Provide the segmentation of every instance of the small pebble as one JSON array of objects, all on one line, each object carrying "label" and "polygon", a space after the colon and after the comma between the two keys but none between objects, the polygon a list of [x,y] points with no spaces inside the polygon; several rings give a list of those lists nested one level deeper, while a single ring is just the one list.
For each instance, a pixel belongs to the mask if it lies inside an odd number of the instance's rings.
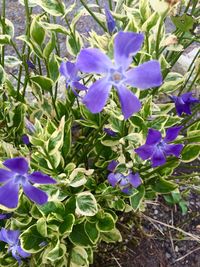
[{"label": "small pebble", "polygon": [[175,246],[175,252],[178,252],[179,251],[179,247],[177,246]]},{"label": "small pebble", "polygon": [[171,258],[171,256],[167,251],[165,254],[167,259]]},{"label": "small pebble", "polygon": [[156,215],[158,214],[158,210],[156,208],[154,211],[155,216]]}]

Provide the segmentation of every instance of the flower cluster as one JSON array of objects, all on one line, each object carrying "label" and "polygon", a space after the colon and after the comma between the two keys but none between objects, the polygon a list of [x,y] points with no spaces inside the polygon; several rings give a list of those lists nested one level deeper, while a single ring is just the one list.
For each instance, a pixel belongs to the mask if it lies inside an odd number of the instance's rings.
[{"label": "flower cluster", "polygon": [[142,181],[138,173],[133,174],[132,172],[128,172],[130,173],[128,175],[124,175],[118,172],[115,172],[116,166],[117,168],[118,162],[114,160],[110,162],[107,168],[108,170],[112,172],[108,176],[108,181],[114,188],[117,184],[118,185],[122,192],[126,194],[130,194],[132,193],[132,189],[135,188],[139,187],[141,185]]}]

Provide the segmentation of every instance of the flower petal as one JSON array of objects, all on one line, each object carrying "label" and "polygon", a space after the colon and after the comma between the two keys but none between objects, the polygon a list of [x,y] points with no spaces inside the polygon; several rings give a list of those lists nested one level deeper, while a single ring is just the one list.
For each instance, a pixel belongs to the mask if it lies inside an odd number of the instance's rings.
[{"label": "flower petal", "polygon": [[105,105],[108,98],[111,87],[111,84],[107,82],[106,77],[95,82],[89,89],[87,95],[83,98],[83,102],[92,113],[97,113],[101,112]]},{"label": "flower petal", "polygon": [[177,126],[179,127],[172,127],[167,129],[166,132],[166,137],[164,138],[164,142],[170,142],[176,139],[179,134],[180,130],[184,127],[180,126]]},{"label": "flower petal", "polygon": [[37,188],[33,186],[28,182],[25,184],[23,184],[23,188],[24,192],[27,196],[29,198],[33,201],[40,205],[45,204],[48,200],[48,195],[40,189]]},{"label": "flower petal", "polygon": [[183,101],[186,102],[192,97],[192,92],[188,92],[183,94],[179,97],[182,98]]},{"label": "flower petal", "polygon": [[28,175],[28,179],[33,183],[44,184],[54,184],[57,182],[54,179],[49,176],[38,171],[34,172],[32,174]]},{"label": "flower petal", "polygon": [[138,66],[126,72],[127,79],[126,82],[132,86],[137,88],[144,89],[148,89],[148,88],[160,86],[162,83],[162,79],[161,68],[159,62],[155,60],[152,60]]},{"label": "flower petal", "polygon": [[148,131],[146,142],[145,144],[148,145],[154,145],[160,142],[162,138],[161,133],[157,130],[150,128]]},{"label": "flower petal", "polygon": [[157,148],[158,149],[155,149],[154,153],[153,153],[151,161],[152,161],[152,167],[155,167],[160,166],[166,163],[166,159],[164,154],[162,150]]},{"label": "flower petal", "polygon": [[62,62],[60,66],[60,71],[61,75],[65,76],[67,79],[68,77],[72,79],[72,80],[76,78],[77,73],[77,69],[76,64],[69,61],[65,62]]},{"label": "flower petal", "polygon": [[82,91],[83,90],[87,90],[88,88],[84,85],[77,81],[73,81],[75,82],[72,82],[72,86],[76,88],[78,90]]},{"label": "flower petal", "polygon": [[0,204],[8,208],[13,209],[11,208],[16,208],[18,204],[18,199],[19,185],[15,183],[12,182],[14,181],[8,181],[7,183],[0,187]]},{"label": "flower petal", "polygon": [[141,159],[145,160],[150,158],[154,152],[155,149],[154,146],[146,145],[147,144],[143,145],[138,148],[134,150],[140,157]]},{"label": "flower petal", "polygon": [[107,170],[108,170],[112,172],[113,172],[118,164],[118,162],[114,160],[112,160],[108,165]]},{"label": "flower petal", "polygon": [[121,177],[121,175],[119,174],[110,173],[108,176],[108,181],[113,187],[120,181]]},{"label": "flower petal", "polygon": [[28,172],[28,163],[25,158],[19,157],[15,158],[9,159],[3,162],[3,165],[10,169],[11,170],[16,173],[23,174],[24,174]]},{"label": "flower petal", "polygon": [[17,249],[18,254],[23,258],[25,258],[31,256],[31,255],[32,254],[28,253],[21,248],[21,246],[18,246]]},{"label": "flower petal", "polygon": [[4,242],[10,244],[8,245],[12,245],[18,242],[18,238],[20,234],[20,231],[18,230],[8,230],[4,228],[1,228],[0,235],[0,240]]},{"label": "flower petal", "polygon": [[132,57],[131,56],[135,55],[141,48],[142,44],[144,40],[144,35],[140,33],[128,32],[124,32],[120,31],[116,36],[114,42],[114,56],[115,62],[118,66],[122,66],[124,70],[126,70],[132,61]]},{"label": "flower petal", "polygon": [[179,157],[183,148],[183,145],[181,144],[167,144],[164,149],[165,154],[168,155],[173,155],[177,157]]},{"label": "flower petal", "polygon": [[119,98],[121,105],[122,112],[124,116],[125,119],[128,119],[134,113],[138,112],[141,108],[141,104],[138,98],[129,90],[125,87],[121,85],[117,89],[119,97]]},{"label": "flower petal", "polygon": [[132,186],[136,188],[141,185],[142,181],[138,173],[132,174],[134,173],[130,173],[128,176],[129,180],[129,182]]},{"label": "flower petal", "polygon": [[106,73],[108,69],[112,66],[112,63],[110,59],[103,53],[98,49],[94,48],[88,48],[86,49],[82,49],[78,55],[77,64],[78,70],[79,68],[82,72],[91,73]]},{"label": "flower petal", "polygon": [[12,179],[15,175],[15,173],[9,171],[4,169],[0,169],[0,183],[6,182],[7,180]]}]

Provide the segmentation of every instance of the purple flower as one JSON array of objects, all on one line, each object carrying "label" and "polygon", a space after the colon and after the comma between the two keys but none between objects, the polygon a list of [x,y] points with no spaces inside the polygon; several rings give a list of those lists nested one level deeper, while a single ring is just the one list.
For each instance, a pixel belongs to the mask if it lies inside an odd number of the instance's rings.
[{"label": "purple flower", "polygon": [[183,94],[180,96],[171,96],[170,98],[174,101],[177,113],[180,117],[182,114],[183,113],[185,113],[189,115],[191,114],[191,105],[200,102],[200,100],[197,99],[192,97],[192,93],[190,92]]},{"label": "purple flower", "polygon": [[60,66],[60,73],[65,77],[66,81],[66,87],[70,86],[73,92],[77,97],[78,95],[75,89],[79,90],[87,90],[87,87],[82,84],[79,82],[80,78],[78,75],[78,69],[75,63],[73,63],[69,61],[66,62],[62,62]]},{"label": "purple flower", "polygon": [[43,184],[53,184],[57,182],[49,176],[37,171],[30,174],[28,172],[28,164],[25,158],[20,157],[9,159],[3,162],[4,166],[11,170],[0,169],[0,183],[4,183],[0,188],[0,204],[9,208],[16,208],[18,204],[18,196],[20,185],[23,189],[25,195],[33,201],[40,205],[45,204],[48,200],[48,195],[40,189],[33,186],[32,183]]},{"label": "purple flower", "polygon": [[19,238],[20,232],[17,230],[8,230],[4,228],[1,228],[0,235],[0,240],[8,244],[9,245],[8,252],[11,252],[13,257],[17,260],[20,265],[21,263],[21,258],[26,258],[32,255],[24,251],[21,247]]},{"label": "purple flower", "polygon": [[30,141],[28,135],[24,134],[23,136],[22,134],[22,142],[27,145],[31,144],[30,143]]},{"label": "purple flower", "polygon": [[33,70],[36,70],[36,68],[34,64],[29,60],[26,61],[26,62],[29,68]]},{"label": "purple flower", "polygon": [[104,132],[110,136],[114,137],[118,134],[109,128],[104,128],[104,130],[103,128]]},{"label": "purple flower", "polygon": [[162,165],[166,163],[166,157],[172,155],[179,157],[180,154],[183,148],[183,144],[168,144],[172,141],[175,140],[179,133],[179,132],[182,128],[182,126],[178,126],[180,127],[172,127],[167,129],[166,132],[166,136],[163,140],[161,134],[158,130],[153,129],[149,129],[146,141],[146,143],[135,150],[135,151],[142,159],[143,160],[151,159],[152,163],[152,167],[156,167]]},{"label": "purple flower", "polygon": [[118,162],[114,160],[112,160],[108,165],[107,170],[108,170],[112,172],[113,172],[118,164]]},{"label": "purple flower", "polygon": [[153,60],[131,69],[127,70],[132,61],[132,57],[139,51],[142,45],[144,38],[142,33],[124,32],[120,31],[116,36],[114,42],[114,54],[115,64],[103,53],[99,49],[93,48],[82,49],[77,60],[77,65],[80,70],[87,73],[96,73],[101,74],[104,76],[95,82],[89,89],[87,95],[83,98],[83,102],[92,113],[97,113],[101,112],[105,105],[109,96],[110,91],[113,85],[118,93],[123,115],[127,119],[134,113],[139,111],[141,107],[141,104],[139,100],[131,91],[126,88],[126,84],[142,89],[146,89],[151,87],[160,86],[162,82],[162,78],[160,65],[158,61]]},{"label": "purple flower", "polygon": [[11,218],[13,213],[3,213],[5,214],[0,214],[0,220],[2,220]]},{"label": "purple flower", "polygon": [[26,128],[30,134],[34,134],[36,130],[35,125],[34,127],[33,123],[31,123],[26,117],[25,120],[25,126]]},{"label": "purple flower", "polygon": [[142,182],[140,177],[138,173],[133,174],[131,171],[127,176],[122,175],[124,174],[118,173],[110,173],[108,176],[108,182],[114,187],[118,184],[122,192],[126,194],[130,194],[132,188],[136,188],[141,185]]},{"label": "purple flower", "polygon": [[106,5],[105,8],[105,13],[107,25],[108,30],[110,34],[114,33],[115,30],[117,30],[116,23],[108,7]]}]

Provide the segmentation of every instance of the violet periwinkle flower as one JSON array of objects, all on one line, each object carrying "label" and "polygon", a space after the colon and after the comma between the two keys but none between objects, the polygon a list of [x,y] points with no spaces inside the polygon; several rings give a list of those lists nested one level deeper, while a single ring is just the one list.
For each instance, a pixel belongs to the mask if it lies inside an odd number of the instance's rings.
[{"label": "violet periwinkle flower", "polygon": [[161,68],[159,62],[155,60],[149,61],[134,68],[128,69],[132,61],[132,57],[140,50],[145,36],[141,33],[125,32],[119,31],[114,40],[114,56],[115,64],[103,53],[99,49],[93,48],[87,48],[81,50],[77,60],[77,66],[82,72],[102,74],[104,76],[96,81],[89,89],[87,95],[83,98],[83,102],[92,113],[97,113],[101,112],[105,105],[109,96],[110,91],[113,85],[117,91],[121,105],[123,116],[127,119],[134,113],[138,112],[141,108],[141,104],[139,100],[131,91],[127,89],[126,84],[142,89],[146,89],[152,87],[160,86],[162,82]]},{"label": "violet periwinkle flower", "polygon": [[183,144],[170,144],[170,142],[174,141],[177,137],[179,133],[182,128],[182,126],[177,126],[179,127],[172,127],[167,129],[166,131],[166,135],[164,139],[162,139],[161,133],[157,130],[153,129],[149,129],[148,131],[147,138],[145,144],[134,150],[143,160],[151,159],[152,165],[152,167],[156,167],[162,165],[166,163],[166,157],[169,156],[174,155],[175,157],[179,157],[181,152],[183,148]]},{"label": "violet periwinkle flower", "polygon": [[12,217],[13,213],[2,213],[4,214],[0,214],[0,220],[8,219]]},{"label": "violet periwinkle flower", "polygon": [[107,25],[108,30],[110,34],[114,33],[115,30],[117,30],[116,23],[108,7],[106,5],[105,8],[105,13]]},{"label": "violet periwinkle flower", "polygon": [[117,185],[119,185],[120,188],[123,193],[127,194],[131,194],[132,190],[130,189],[135,188],[136,188],[141,185],[142,181],[138,173],[133,174],[131,171],[127,176],[124,175],[120,173],[110,173],[108,176],[108,182],[114,187]]},{"label": "violet periwinkle flower", "polygon": [[24,251],[21,247],[19,238],[20,232],[21,231],[15,230],[8,230],[4,228],[1,228],[0,235],[0,240],[8,244],[9,245],[8,250],[8,252],[11,252],[13,257],[17,260],[20,265],[21,263],[21,258],[26,258],[32,255]]},{"label": "violet periwinkle flower", "polygon": [[118,164],[118,162],[114,160],[112,160],[108,165],[107,170],[112,171],[110,172],[114,172],[114,171]]},{"label": "violet periwinkle flower", "polygon": [[35,71],[36,71],[36,68],[34,64],[29,60],[26,61],[26,62],[29,68]]},{"label": "violet periwinkle flower", "polygon": [[62,62],[60,66],[60,73],[65,77],[66,81],[66,87],[70,86],[73,92],[77,97],[78,95],[75,89],[79,90],[79,91],[83,90],[87,90],[87,87],[80,83],[80,77],[78,75],[78,71],[79,71],[75,63],[73,63],[69,61],[66,62]]},{"label": "violet periwinkle flower", "polygon": [[28,131],[30,134],[34,134],[36,130],[36,129],[32,122],[26,118],[25,119],[25,126]]},{"label": "violet periwinkle flower", "polygon": [[102,129],[104,130],[104,132],[110,136],[114,137],[118,134],[112,130],[113,129],[107,128]]},{"label": "violet periwinkle flower", "polygon": [[30,143],[30,141],[28,135],[24,134],[23,136],[22,134],[22,141],[25,145],[29,145]]},{"label": "violet periwinkle flower", "polygon": [[190,92],[183,94],[180,96],[171,96],[170,98],[174,101],[177,113],[180,117],[182,114],[183,113],[185,113],[189,115],[191,114],[191,107],[193,104],[198,103],[200,102],[200,100],[197,99],[192,97],[192,93]]},{"label": "violet periwinkle flower", "polygon": [[28,163],[25,158],[19,157],[15,158],[9,159],[3,162],[3,165],[11,170],[0,169],[0,183],[4,183],[0,188],[0,204],[9,208],[16,208],[18,204],[18,198],[19,188],[22,187],[25,195],[33,201],[40,205],[45,204],[48,200],[48,195],[40,189],[33,186],[32,183],[43,184],[54,184],[57,182],[49,176],[42,173],[38,171],[36,171],[30,174],[28,172],[28,167],[29,169]]}]

